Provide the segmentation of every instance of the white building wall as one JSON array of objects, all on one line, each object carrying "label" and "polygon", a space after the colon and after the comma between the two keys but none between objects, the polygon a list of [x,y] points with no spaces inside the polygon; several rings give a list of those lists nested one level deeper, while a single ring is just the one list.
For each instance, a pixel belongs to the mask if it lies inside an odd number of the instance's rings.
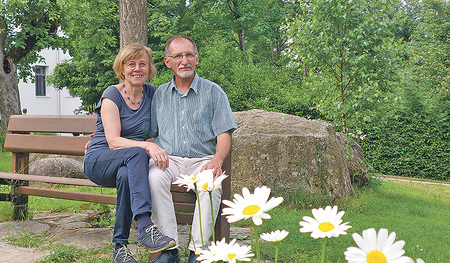
[{"label": "white building wall", "polygon": [[[21,109],[26,108],[29,115],[74,115],[74,110],[78,109],[81,105],[81,100],[77,97],[72,97],[67,89],[59,90],[52,87],[46,82],[46,96],[36,96],[35,85],[31,80],[25,83],[21,80],[19,82],[19,89],[21,105]],[[37,63],[33,66],[46,66],[45,75],[47,76],[51,74],[57,63],[70,58],[70,56],[58,49],[45,49],[39,53],[45,58],[45,63]]]}]

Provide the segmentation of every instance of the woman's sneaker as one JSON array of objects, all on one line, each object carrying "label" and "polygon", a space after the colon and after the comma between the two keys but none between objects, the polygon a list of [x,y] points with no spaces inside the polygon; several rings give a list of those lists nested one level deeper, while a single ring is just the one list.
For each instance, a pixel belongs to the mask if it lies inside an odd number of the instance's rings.
[{"label": "woman's sneaker", "polygon": [[131,252],[127,247],[125,244],[119,247],[115,247],[113,251],[113,255],[112,262],[115,263],[138,263],[134,258]]},{"label": "woman's sneaker", "polygon": [[150,253],[155,253],[175,246],[176,244],[174,239],[164,235],[160,227],[153,224],[153,225],[146,227],[143,231],[143,233],[137,233],[138,239],[138,244],[145,247]]}]

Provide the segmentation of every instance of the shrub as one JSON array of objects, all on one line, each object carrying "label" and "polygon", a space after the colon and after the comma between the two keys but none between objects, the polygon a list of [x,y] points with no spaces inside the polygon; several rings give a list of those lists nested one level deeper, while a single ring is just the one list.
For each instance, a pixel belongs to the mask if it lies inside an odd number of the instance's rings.
[{"label": "shrub", "polygon": [[411,177],[441,180],[450,180],[450,134],[446,123],[447,118],[444,115],[439,118],[432,118],[433,115],[427,114],[423,111],[404,110],[395,115],[392,115],[381,121],[375,125],[365,129],[366,138],[360,143],[365,152],[365,159],[369,166],[376,172]]}]

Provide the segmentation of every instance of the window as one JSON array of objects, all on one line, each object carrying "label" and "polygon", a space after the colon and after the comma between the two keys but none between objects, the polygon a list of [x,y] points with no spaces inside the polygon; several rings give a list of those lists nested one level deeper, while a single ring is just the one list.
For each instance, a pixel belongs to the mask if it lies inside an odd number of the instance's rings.
[{"label": "window", "polygon": [[45,75],[46,67],[44,66],[35,66],[35,90],[36,96],[46,96],[46,86],[45,79],[46,73]]}]

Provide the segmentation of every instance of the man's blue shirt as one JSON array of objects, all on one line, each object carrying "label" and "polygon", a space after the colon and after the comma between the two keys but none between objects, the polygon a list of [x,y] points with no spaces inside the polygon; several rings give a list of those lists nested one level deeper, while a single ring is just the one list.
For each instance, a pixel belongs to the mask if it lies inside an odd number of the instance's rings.
[{"label": "man's blue shirt", "polygon": [[195,76],[188,92],[184,94],[177,88],[173,79],[169,82],[162,85],[157,89],[153,97],[151,108],[151,123],[150,136],[154,138],[157,136],[156,143],[167,151],[168,154],[182,157],[197,158],[215,154],[217,142],[216,137],[222,133],[229,131],[232,133],[237,127],[225,92],[215,83],[200,77],[195,72]]}]

